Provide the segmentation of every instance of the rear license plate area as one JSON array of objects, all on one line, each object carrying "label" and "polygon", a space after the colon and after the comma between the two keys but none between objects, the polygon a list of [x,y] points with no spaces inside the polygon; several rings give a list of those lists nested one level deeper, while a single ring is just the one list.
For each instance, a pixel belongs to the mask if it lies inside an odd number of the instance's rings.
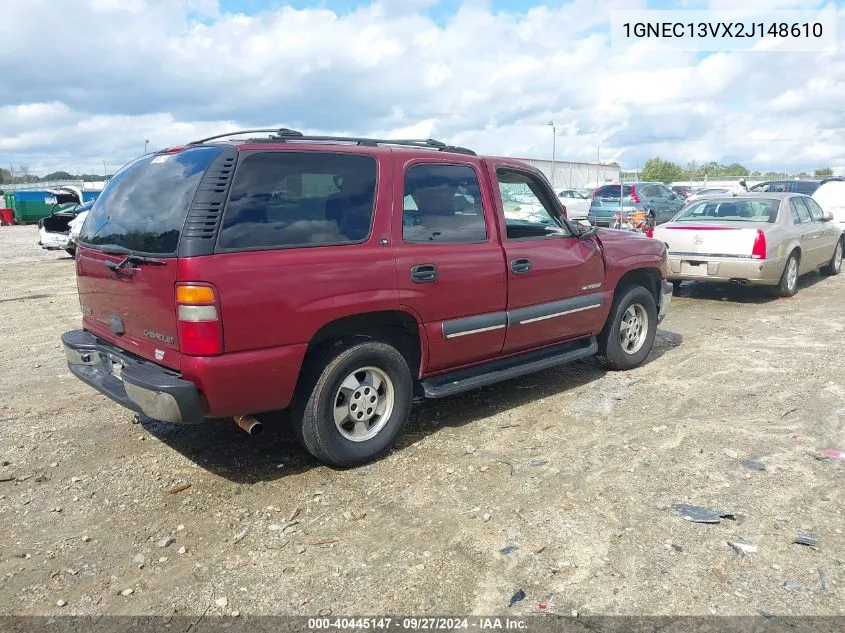
[{"label": "rear license plate area", "polygon": [[702,261],[693,260],[691,261],[681,261],[681,274],[702,275],[707,275],[707,261]]}]

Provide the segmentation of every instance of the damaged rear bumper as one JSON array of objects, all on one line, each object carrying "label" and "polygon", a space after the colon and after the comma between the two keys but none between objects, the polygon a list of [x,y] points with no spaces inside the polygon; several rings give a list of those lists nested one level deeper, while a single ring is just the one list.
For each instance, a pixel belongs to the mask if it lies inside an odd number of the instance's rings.
[{"label": "damaged rear bumper", "polygon": [[129,354],[83,330],[75,330],[62,334],[62,340],[70,371],[78,378],[124,407],[160,421],[176,423],[193,423],[203,421],[205,404],[201,394],[193,383],[182,379],[178,373]]}]

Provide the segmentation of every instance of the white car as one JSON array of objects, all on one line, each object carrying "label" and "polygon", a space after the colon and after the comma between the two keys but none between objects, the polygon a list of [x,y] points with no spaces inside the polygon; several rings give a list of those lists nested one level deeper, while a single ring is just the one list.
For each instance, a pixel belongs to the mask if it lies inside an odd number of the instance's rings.
[{"label": "white car", "polygon": [[724,195],[731,195],[734,191],[734,189],[726,187],[712,187],[698,190],[685,199],[687,203],[705,198]]},{"label": "white car", "polygon": [[69,227],[69,236],[68,238],[69,252],[72,248],[74,256],[76,246],[82,227],[87,216],[89,213],[90,207],[89,205],[88,209],[78,214],[75,219],[70,222]]},{"label": "white car", "polygon": [[569,219],[577,222],[586,223],[591,202],[590,197],[574,189],[562,189],[556,193],[567,210],[567,215]]},{"label": "white car", "polygon": [[811,196],[825,211],[829,212],[833,215],[833,219],[844,232],[845,230],[845,179],[831,179],[823,182]]}]

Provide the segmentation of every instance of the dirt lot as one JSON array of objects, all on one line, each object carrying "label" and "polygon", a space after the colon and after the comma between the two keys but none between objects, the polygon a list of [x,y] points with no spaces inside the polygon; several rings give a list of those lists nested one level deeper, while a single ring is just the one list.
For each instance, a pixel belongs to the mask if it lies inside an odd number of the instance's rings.
[{"label": "dirt lot", "polygon": [[[72,259],[38,249],[35,227],[0,228],[0,476],[0,614],[319,614],[530,614],[546,602],[548,612],[590,614],[845,614],[845,462],[815,457],[825,448],[845,449],[845,387],[842,370],[845,336],[845,275],[833,279],[810,275],[792,300],[771,300],[765,293],[741,288],[688,287],[675,299],[647,365],[629,373],[606,373],[592,360],[455,398],[416,405],[409,434],[388,458],[367,467],[338,472],[314,462],[297,447],[283,418],[269,419],[267,433],[253,439],[225,420],[187,428],[134,423],[130,414],[70,376],[58,341],[61,333],[80,324]],[[687,502],[734,512],[739,516],[708,526],[672,516],[669,505]],[[818,549],[791,543],[799,529],[818,535]],[[758,552],[742,557],[725,543],[744,537]],[[747,457],[766,463],[763,472],[742,466]],[[522,588],[526,598],[509,608],[510,597]]]}]

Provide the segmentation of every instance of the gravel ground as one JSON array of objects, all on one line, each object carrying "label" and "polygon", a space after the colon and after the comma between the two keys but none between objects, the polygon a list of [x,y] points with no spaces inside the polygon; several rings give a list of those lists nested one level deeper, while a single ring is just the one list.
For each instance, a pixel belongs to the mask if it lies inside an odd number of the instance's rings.
[{"label": "gravel ground", "polygon": [[[552,613],[666,615],[845,614],[844,461],[818,458],[825,448],[845,449],[845,389],[840,368],[845,346],[845,277],[808,276],[794,299],[776,300],[755,289],[691,286],[675,298],[647,365],[627,373],[606,373],[595,361],[583,362],[458,397],[416,405],[408,435],[389,457],[366,467],[340,472],[316,463],[296,446],[283,415],[267,417],[266,434],[253,439],[225,420],[184,428],[133,422],[133,416],[69,375],[59,343],[60,333],[81,324],[71,258],[38,249],[36,227],[0,227],[0,348],[5,352],[0,389],[0,614],[376,614],[380,613],[455,614]],[[701,504],[735,515],[716,524],[691,523],[671,514],[674,503]],[[792,543],[799,529],[814,532],[817,548]],[[727,544],[742,539],[757,550],[742,556]],[[745,458],[762,461],[765,471],[743,467]],[[508,607],[518,589],[526,598]]]}]

